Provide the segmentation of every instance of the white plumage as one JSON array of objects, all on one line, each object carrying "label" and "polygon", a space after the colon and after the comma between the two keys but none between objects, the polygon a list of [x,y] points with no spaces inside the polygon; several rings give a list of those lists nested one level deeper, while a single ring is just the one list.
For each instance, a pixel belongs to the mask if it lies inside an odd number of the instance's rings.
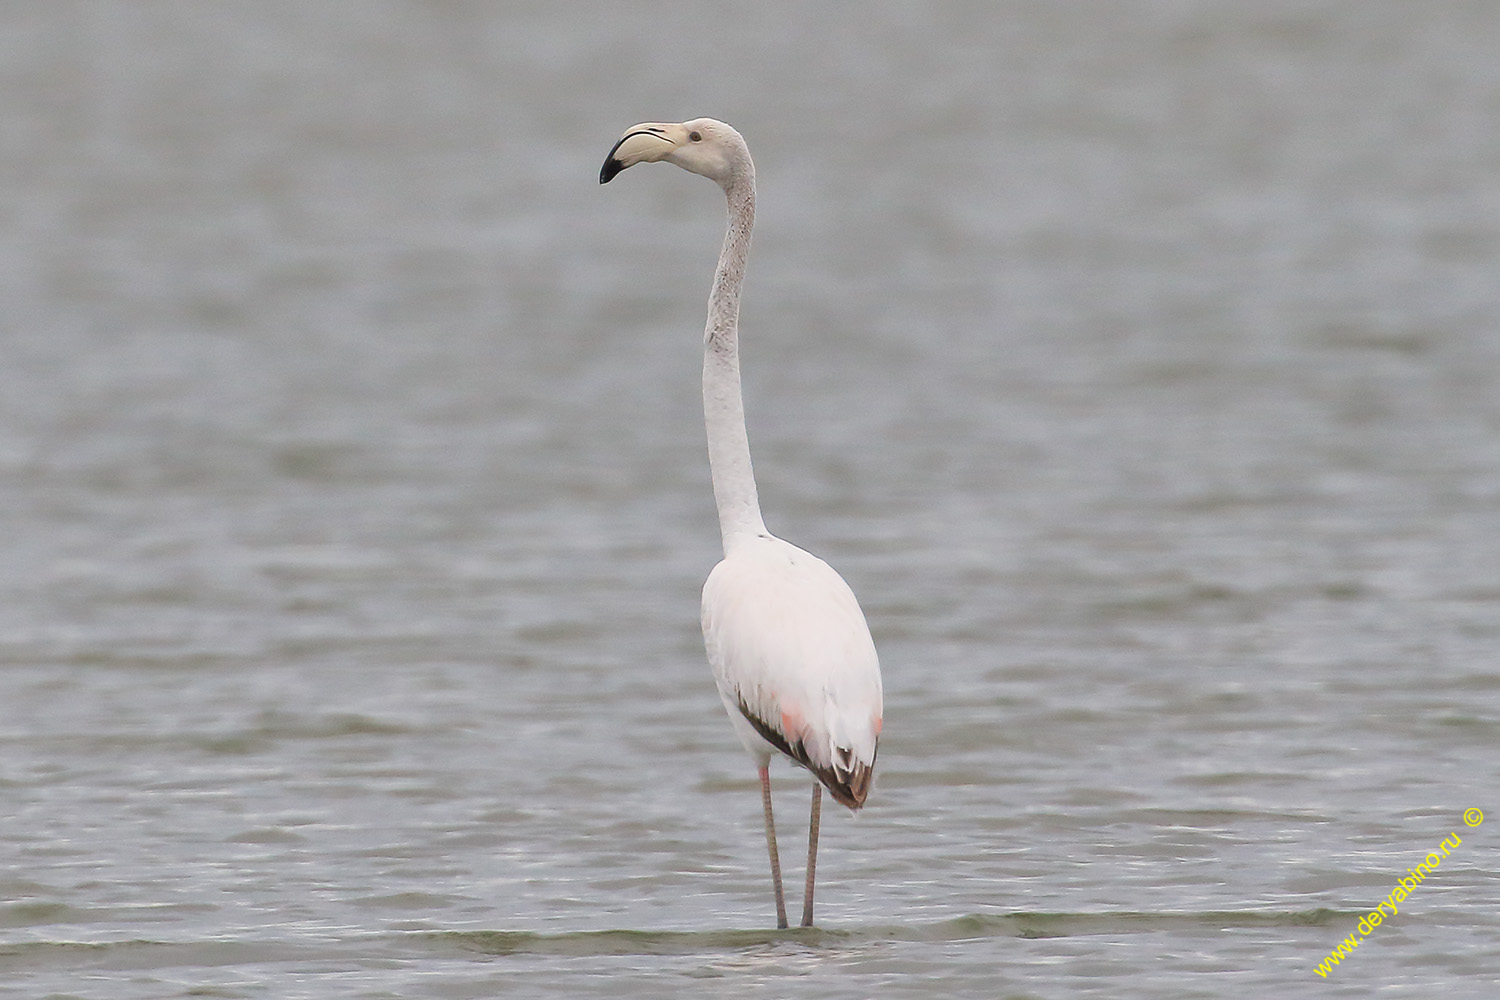
[{"label": "white plumage", "polygon": [[785,541],[766,534],[738,544],[710,574],[703,591],[702,621],[707,651],[724,704],[746,749],[763,764],[776,749],[808,767],[843,805],[859,809],[867,795],[883,708],[877,655],[864,617],[849,586],[826,562]]},{"label": "white plumage", "polygon": [[846,582],[824,561],[768,533],[761,516],[746,435],[739,368],[738,335],[739,301],[754,219],[755,179],[753,163],[741,134],[722,122],[704,118],[681,123],[644,123],[627,130],[608,155],[599,175],[603,184],[634,163],[667,161],[714,180],[724,189],[730,219],[710,296],[705,334],[703,393],[710,466],[725,556],[709,576],[703,591],[702,622],[706,649],[727,713],[758,767],[779,927],[787,925],[770,795],[769,760],[778,751],[815,775],[802,925],[811,926],[821,791],[825,785],[838,802],[856,810],[862,807],[870,790],[883,714],[881,680],[876,651],[862,611]]}]

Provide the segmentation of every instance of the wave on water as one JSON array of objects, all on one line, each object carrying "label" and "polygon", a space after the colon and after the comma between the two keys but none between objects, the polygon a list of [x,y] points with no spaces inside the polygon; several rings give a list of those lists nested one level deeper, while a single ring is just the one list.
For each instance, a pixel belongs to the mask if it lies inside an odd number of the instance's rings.
[{"label": "wave on water", "polygon": [[676,931],[612,930],[552,933],[520,931],[463,931],[423,933],[427,940],[489,955],[549,954],[573,956],[632,955],[680,955],[745,950],[789,944],[812,948],[889,943],[937,943],[989,938],[1042,938],[1241,928],[1327,926],[1359,913],[1315,908],[1303,911],[1215,911],[1192,913],[1115,912],[1107,913],[1045,913],[973,914],[923,925],[888,925],[863,928],[795,928],[791,929]]},{"label": "wave on water", "polygon": [[798,950],[811,952],[857,949],[888,944],[963,942],[989,939],[1212,932],[1233,928],[1307,927],[1341,925],[1361,915],[1354,911],[1315,909],[1302,911],[1115,912],[1103,913],[1020,912],[1003,914],[973,914],[925,924],[872,926],[859,928],[725,929],[694,931],[611,930],[544,933],[525,931],[417,931],[339,936],[313,935],[306,938],[179,941],[128,940],[97,942],[36,940],[0,943],[0,973],[15,975],[47,969],[135,970],[251,966],[267,967],[322,962],[337,965],[411,960],[446,952],[448,956],[601,958],[638,956],[733,957]]}]

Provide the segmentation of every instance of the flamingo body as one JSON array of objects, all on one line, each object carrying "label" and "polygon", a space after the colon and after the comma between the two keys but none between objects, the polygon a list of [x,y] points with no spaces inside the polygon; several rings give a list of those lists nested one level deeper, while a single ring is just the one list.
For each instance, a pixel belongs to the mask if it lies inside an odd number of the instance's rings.
[{"label": "flamingo body", "polygon": [[882,720],[882,692],[876,651],[861,609],[848,585],[826,562],[788,542],[767,534],[749,539],[734,548],[712,571],[703,590],[702,624],[708,658],[724,705],[744,746],[762,764],[777,751],[809,769],[840,804],[858,810],[869,792]]},{"label": "flamingo body", "polygon": [[739,304],[754,218],[756,172],[742,135],[724,122],[702,118],[680,123],[643,123],[628,129],[611,150],[599,174],[603,184],[637,163],[669,162],[715,181],[725,192],[729,223],[710,294],[704,340],[703,396],[710,469],[725,556],[709,575],[703,591],[702,622],[707,655],[731,723],[756,763],[761,786],[767,843],[775,890],[778,927],[787,926],[771,803],[768,763],[778,752],[814,775],[802,925],[812,925],[814,879],[822,787],[851,810],[863,807],[870,790],[883,714],[880,667],[868,626],[852,590],[826,562],[767,532],[761,515],[746,433],[739,365],[738,332]]}]

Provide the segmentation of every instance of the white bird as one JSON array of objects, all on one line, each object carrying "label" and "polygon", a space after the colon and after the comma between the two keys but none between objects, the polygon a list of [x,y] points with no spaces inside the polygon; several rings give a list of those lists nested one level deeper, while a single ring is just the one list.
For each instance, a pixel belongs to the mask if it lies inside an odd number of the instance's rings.
[{"label": "white bird", "polygon": [[814,774],[802,926],[812,926],[813,894],[822,787],[850,810],[861,809],[870,790],[883,716],[882,685],[876,650],[863,614],[849,586],[826,562],[768,532],[761,516],[746,432],[739,370],[738,329],[739,302],[754,218],[755,174],[747,145],[738,131],[717,119],[702,118],[680,123],[641,123],[627,130],[608,155],[599,174],[601,185],[636,163],[666,161],[717,182],[727,195],[728,227],[709,298],[703,376],[703,394],[711,474],[725,555],[708,577],[703,591],[702,622],[707,655],[732,724],[758,767],[779,928],[788,927],[772,812],[768,762],[777,751]]}]

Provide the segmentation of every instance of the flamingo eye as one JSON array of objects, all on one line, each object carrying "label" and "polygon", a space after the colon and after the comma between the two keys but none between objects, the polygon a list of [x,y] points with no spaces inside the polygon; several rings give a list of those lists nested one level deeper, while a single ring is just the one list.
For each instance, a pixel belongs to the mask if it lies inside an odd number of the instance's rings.
[{"label": "flamingo eye", "polygon": [[698,142],[702,140],[702,136],[700,132],[695,130],[695,131],[690,132],[689,137],[691,141]]}]

